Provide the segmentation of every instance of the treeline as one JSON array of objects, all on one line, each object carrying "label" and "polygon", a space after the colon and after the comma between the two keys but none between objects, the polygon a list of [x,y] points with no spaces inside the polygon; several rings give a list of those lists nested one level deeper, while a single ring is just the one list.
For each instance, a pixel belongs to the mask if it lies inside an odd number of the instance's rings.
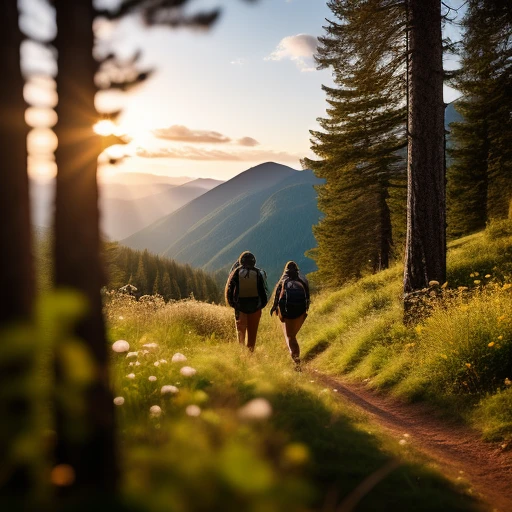
[{"label": "treeline", "polygon": [[177,300],[190,297],[192,295],[198,300],[208,302],[220,302],[222,294],[213,277],[209,274],[199,269],[194,269],[189,265],[178,264],[174,260],[151,254],[147,250],[141,251],[136,251],[115,243],[107,243],[105,247],[106,266],[108,271],[108,289],[118,289],[128,284],[137,287],[137,296],[159,294],[166,300]]},{"label": "treeline", "polygon": [[[319,159],[304,159],[304,164],[326,181],[318,187],[319,207],[325,217],[313,228],[318,247],[310,253],[319,267],[315,276],[319,282],[337,285],[387,267],[394,261],[403,259],[406,234],[407,191],[408,125],[411,121],[410,107],[411,79],[414,75],[411,67],[410,2],[391,0],[331,0],[328,5],[333,15],[324,28],[325,34],[320,38],[316,59],[318,67],[332,69],[334,87],[324,86],[328,105],[326,118],[317,119],[322,130],[312,131],[312,149]],[[462,24],[463,32],[460,43],[444,42],[444,53],[459,53],[461,69],[454,73],[445,73],[445,80],[463,93],[455,105],[464,120],[451,125],[450,167],[447,173],[447,235],[453,238],[482,229],[489,220],[507,218],[512,191],[512,133],[510,119],[512,108],[511,58],[512,54],[512,9],[510,3],[500,0],[469,0]],[[409,178],[410,201],[419,198]],[[445,24],[455,11],[446,3]]]}]

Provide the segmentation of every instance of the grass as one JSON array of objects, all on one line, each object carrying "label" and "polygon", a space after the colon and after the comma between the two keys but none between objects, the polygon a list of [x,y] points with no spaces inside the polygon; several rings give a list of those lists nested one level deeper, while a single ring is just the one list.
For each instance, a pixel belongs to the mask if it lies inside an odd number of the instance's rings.
[{"label": "grass", "polygon": [[[296,373],[285,345],[278,321],[266,314],[262,318],[257,346],[253,355],[236,343],[232,311],[224,307],[189,301],[166,305],[135,302],[126,297],[112,295],[107,304],[111,341],[122,339],[129,341],[131,354],[112,352],[113,386],[116,396],[125,399],[117,408],[124,465],[124,493],[127,499],[145,511],[296,511],[335,510],[365,478],[383,468],[388,472],[357,504],[357,511],[434,510],[459,511],[478,510],[478,505],[461,486],[448,481],[421,463],[412,448],[384,435],[368,422],[365,416],[339,401],[333,391],[319,387],[307,373]],[[351,329],[358,326],[354,314],[343,317]],[[163,385],[177,387],[177,393],[160,394]],[[319,330],[315,321],[307,320],[310,336]],[[180,372],[184,365],[197,370],[193,375],[185,376]],[[187,361],[172,362],[175,353],[185,354]],[[366,295],[357,307],[372,303]],[[382,322],[374,310],[376,330]],[[161,412],[157,415],[150,412],[157,405]],[[329,339],[336,345],[338,334]]]},{"label": "grass", "polygon": [[370,386],[388,391],[407,400],[429,400],[479,429],[486,439],[505,440],[512,438],[512,420],[510,414],[502,410],[510,411],[510,388],[512,377],[512,221],[491,224],[485,232],[475,234],[451,243],[448,256],[448,283],[440,298],[427,299],[428,314],[418,320],[415,326],[405,327],[402,321],[401,284],[401,267],[396,267],[330,292],[323,292],[314,302],[308,322],[303,329],[301,342],[312,366],[323,372],[367,381]]}]

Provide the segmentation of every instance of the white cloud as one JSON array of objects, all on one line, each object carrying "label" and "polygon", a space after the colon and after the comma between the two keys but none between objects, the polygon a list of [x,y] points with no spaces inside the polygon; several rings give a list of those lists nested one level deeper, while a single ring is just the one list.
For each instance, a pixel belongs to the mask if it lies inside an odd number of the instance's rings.
[{"label": "white cloud", "polygon": [[173,141],[177,141],[193,143],[226,143],[231,141],[231,139],[220,133],[215,131],[197,130],[192,130],[185,126],[181,125],[174,125],[167,128],[159,129],[153,131],[153,134],[156,138]]},{"label": "white cloud", "polygon": [[215,149],[201,148],[189,146],[153,149],[137,148],[136,155],[145,158],[163,158],[184,160],[205,161],[244,161],[248,162],[261,161],[279,161],[284,162],[297,163],[303,155],[294,154],[270,149],[265,149],[230,151],[224,151]]},{"label": "white cloud", "polygon": [[234,65],[241,66],[245,64],[245,59],[239,57],[231,61],[230,64]]},{"label": "white cloud", "polygon": [[269,60],[280,61],[285,59],[289,59],[295,62],[300,70],[304,72],[316,70],[313,56],[316,52],[318,43],[316,37],[308,34],[297,34],[299,35],[285,37],[280,42],[277,47],[265,60]]}]

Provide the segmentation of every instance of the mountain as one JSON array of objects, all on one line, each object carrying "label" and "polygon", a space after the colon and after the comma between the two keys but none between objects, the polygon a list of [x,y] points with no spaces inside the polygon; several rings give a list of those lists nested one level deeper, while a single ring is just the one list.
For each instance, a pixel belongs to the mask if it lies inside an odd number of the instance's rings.
[{"label": "mountain", "polygon": [[185,206],[120,242],[134,249],[145,249],[212,272],[227,270],[243,250],[250,250],[255,253],[258,265],[266,270],[269,276],[269,283],[273,284],[279,277],[287,260],[294,259],[305,273],[315,270],[314,262],[304,256],[304,252],[316,246],[311,227],[320,219],[314,186],[322,182],[309,171],[298,171],[283,165],[269,162],[249,169],[192,201]]},{"label": "mountain", "polygon": [[[101,228],[106,237],[111,240],[118,240],[138,231],[158,219],[174,211],[223,182],[211,179],[172,178],[148,175],[147,179],[140,173],[124,173],[125,177],[119,177],[114,180],[100,181],[100,198]],[[52,206],[54,191],[54,181],[31,181],[32,213],[33,225],[45,227],[51,225]]]}]

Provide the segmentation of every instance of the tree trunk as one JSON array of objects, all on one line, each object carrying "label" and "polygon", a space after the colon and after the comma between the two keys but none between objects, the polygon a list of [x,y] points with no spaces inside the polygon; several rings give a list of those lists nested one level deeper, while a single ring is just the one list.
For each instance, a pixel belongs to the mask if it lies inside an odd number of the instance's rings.
[{"label": "tree trunk", "polygon": [[32,460],[18,454],[21,445],[34,438],[33,421],[32,394],[27,391],[33,368],[34,352],[34,332],[24,329],[32,326],[35,289],[32,252],[29,195],[29,184],[27,172],[27,142],[28,128],[24,121],[26,105],[23,98],[24,81],[20,70],[20,45],[23,38],[18,25],[17,0],[5,0],[2,4],[2,15],[0,19],[0,68],[3,74],[0,85],[0,252],[2,260],[0,267],[0,286],[5,299],[0,309],[0,423],[0,458],[2,465],[0,484],[0,509],[5,510],[30,509],[34,504],[30,505],[34,485]]},{"label": "tree trunk", "polygon": [[407,311],[407,298],[411,293],[428,287],[431,281],[446,282],[445,162],[444,153],[444,121],[441,10],[440,0],[408,0],[409,49],[408,64],[408,93],[409,97],[408,132],[408,188],[406,249],[404,279],[404,291]]},{"label": "tree trunk", "polygon": [[[56,453],[57,463],[70,465],[74,469],[75,479],[63,494],[73,500],[93,499],[99,495],[112,495],[115,491],[118,479],[118,469],[114,430],[114,414],[109,382],[107,343],[100,290],[104,283],[104,275],[100,257],[100,243],[97,176],[97,159],[102,149],[100,138],[92,130],[98,117],[94,104],[96,90],[94,79],[97,66],[92,54],[94,40],[92,28],[94,13],[91,0],[55,0],[58,32],[55,43],[58,53],[57,89],[59,100],[57,109],[58,121],[55,130],[58,138],[55,216],[55,282],[57,287],[78,291],[87,301],[88,309],[77,325],[73,334],[82,340],[95,367],[92,381],[84,388],[78,389],[74,399],[79,403],[83,399],[84,409],[79,413],[69,410],[63,400],[57,400],[57,442]],[[67,340],[62,340],[57,350],[56,376],[58,393],[62,393],[73,385],[67,379],[69,375],[61,358]]]}]

